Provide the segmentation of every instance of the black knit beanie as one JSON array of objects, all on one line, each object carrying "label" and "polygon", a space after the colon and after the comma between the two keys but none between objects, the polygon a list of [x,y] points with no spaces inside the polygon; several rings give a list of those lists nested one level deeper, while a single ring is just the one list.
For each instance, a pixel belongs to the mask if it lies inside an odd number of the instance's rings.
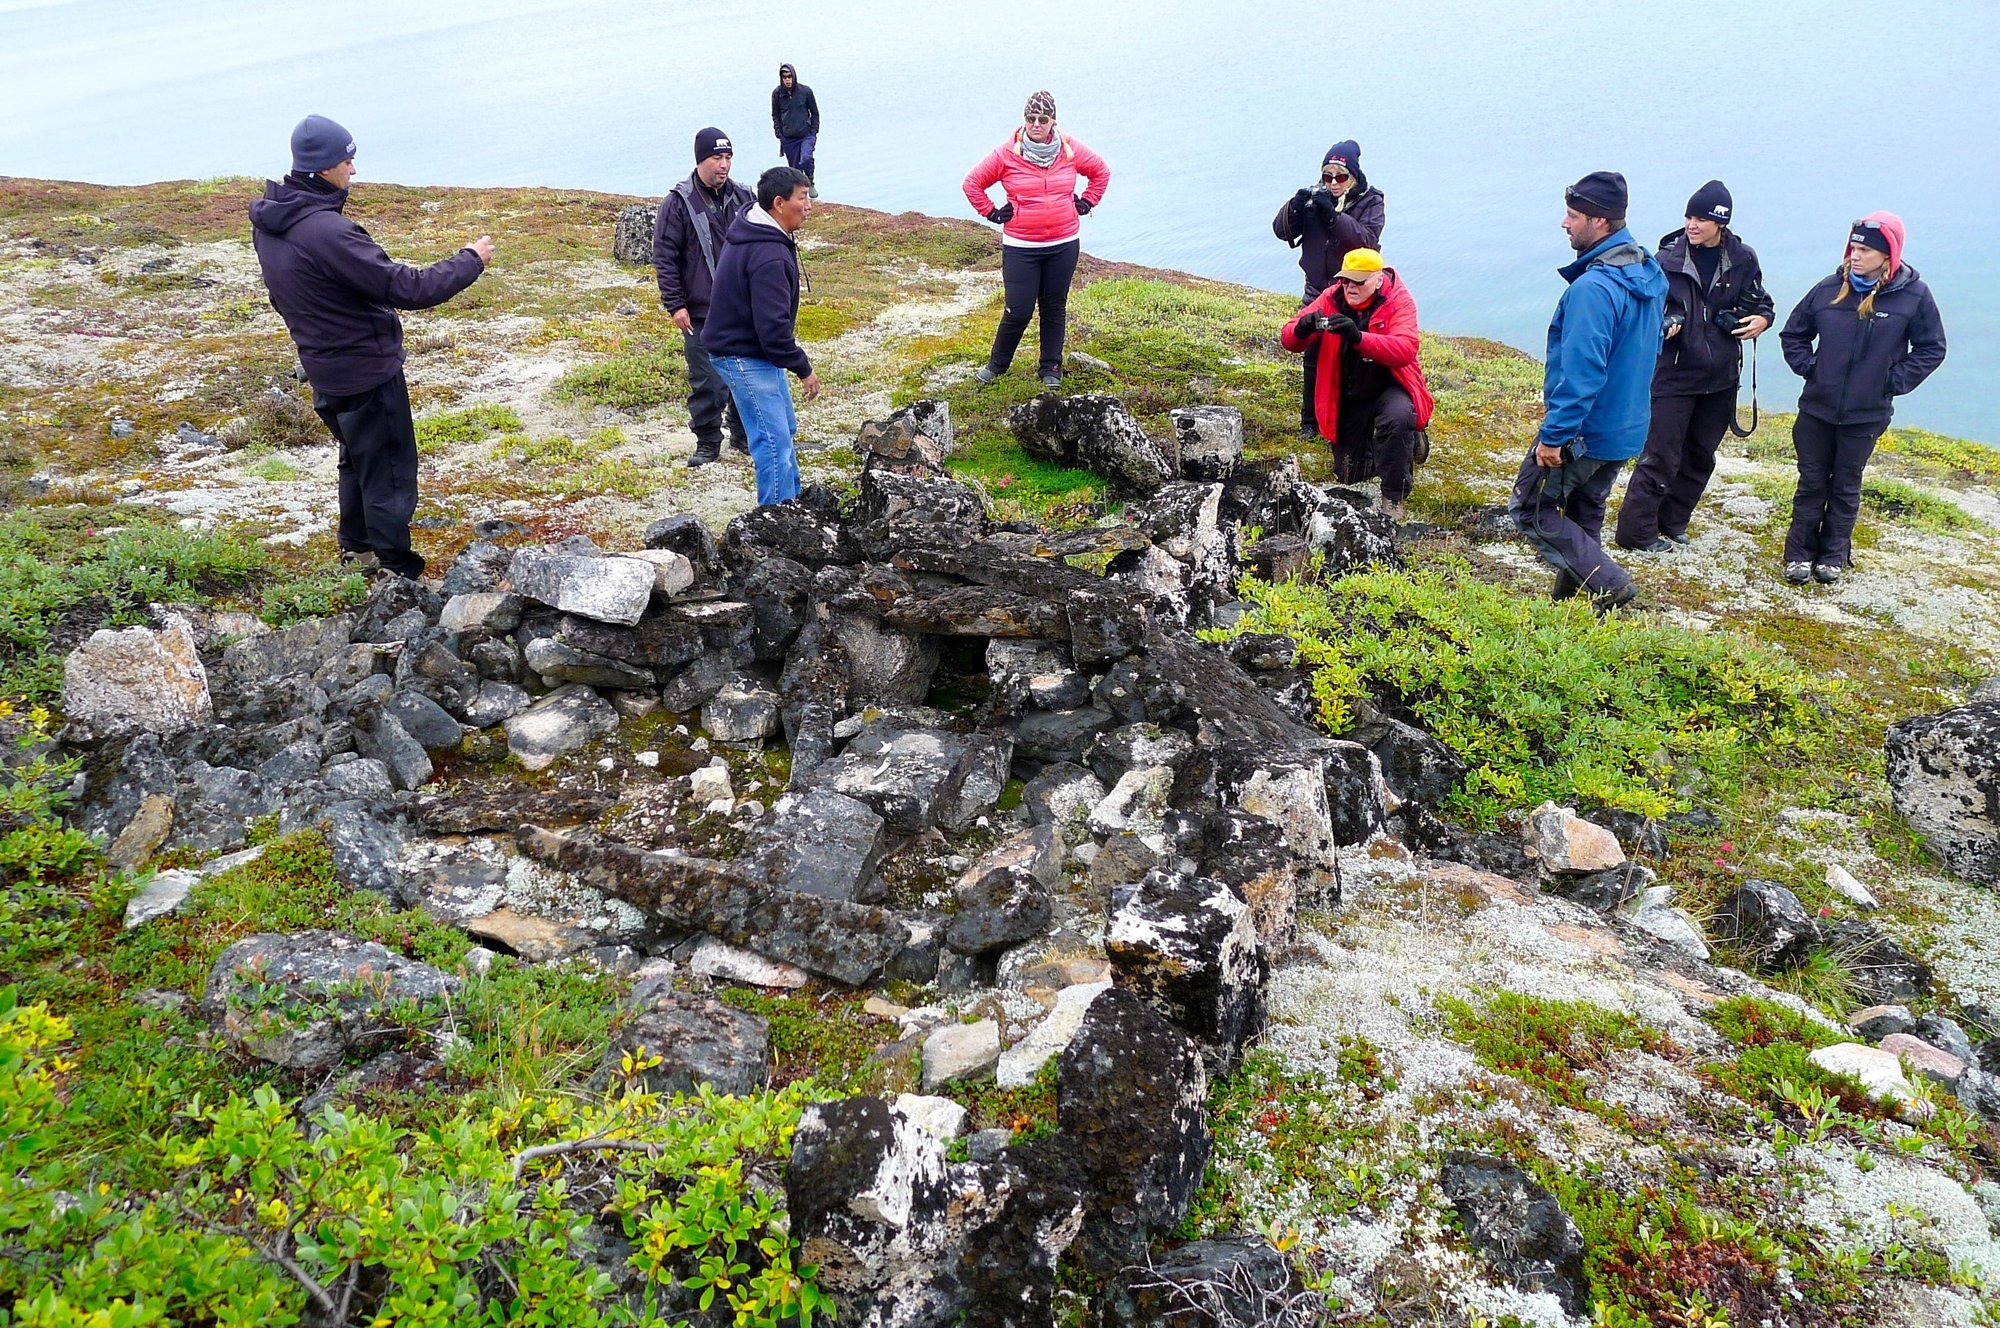
[{"label": "black knit beanie", "polygon": [[694,143],[694,161],[698,164],[715,155],[733,155],[733,149],[730,138],[720,129],[711,126],[703,128],[697,133]]},{"label": "black knit beanie", "polygon": [[1625,177],[1618,172],[1598,171],[1587,175],[1566,190],[1565,201],[1569,207],[1584,215],[1606,219],[1623,219],[1628,211],[1628,191]]},{"label": "black knit beanie", "polygon": [[1733,200],[1726,186],[1720,180],[1711,180],[1699,188],[1688,201],[1684,216],[1716,222],[1726,226],[1732,220]]}]

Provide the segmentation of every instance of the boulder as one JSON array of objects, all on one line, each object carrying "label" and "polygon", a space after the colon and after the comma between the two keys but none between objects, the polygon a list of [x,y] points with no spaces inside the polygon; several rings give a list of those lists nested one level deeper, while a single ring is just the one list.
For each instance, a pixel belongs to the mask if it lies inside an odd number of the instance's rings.
[{"label": "boulder", "polygon": [[515,551],[509,566],[507,580],[512,590],[530,600],[588,619],[629,626],[638,623],[650,602],[656,578],[654,565],[637,559],[562,552],[557,549],[532,547]]},{"label": "boulder", "polygon": [[419,743],[426,751],[449,750],[459,746],[465,735],[460,723],[429,698],[418,692],[404,691],[393,694],[386,705],[388,713],[396,718],[408,735]]},{"label": "boulder", "polygon": [[1625,852],[1612,832],[1579,817],[1571,810],[1546,801],[1529,812],[1523,824],[1523,836],[1529,856],[1537,860],[1544,872],[1554,875],[1600,872],[1618,866],[1625,861]]},{"label": "boulder", "polygon": [[702,727],[714,741],[736,744],[759,742],[780,733],[780,697],[776,691],[753,677],[741,674],[721,687],[701,708]]},{"label": "boulder", "polygon": [[166,735],[212,721],[215,712],[206,672],[199,659],[192,630],[185,619],[171,614],[166,627],[158,631],[143,627],[98,630],[64,659],[62,701],[65,716],[89,737],[102,738],[148,732]]},{"label": "boulder", "polygon": [[1921,1000],[1931,994],[1934,976],[1932,968],[1892,938],[1866,922],[1838,921],[1819,930],[1822,941],[1839,953],[1854,978],[1855,995],[1875,1004]]},{"label": "boulder", "polygon": [[1112,788],[1089,812],[1087,828],[1093,835],[1103,836],[1130,832],[1148,840],[1158,839],[1164,817],[1170,804],[1174,783],[1174,772],[1165,766],[1127,771]]},{"label": "boulder", "polygon": [[1323,756],[1309,751],[1277,752],[1257,762],[1232,783],[1232,802],[1244,812],[1265,819],[1277,827],[1293,853],[1305,863],[1323,868],[1333,866],[1336,846],[1346,838],[1335,831],[1328,793],[1330,776]]},{"label": "boulder", "polygon": [[637,265],[650,265],[653,258],[654,230],[658,208],[650,203],[627,204],[619,210],[615,224],[612,252],[616,262]]},{"label": "boulder", "polygon": [[1101,1328],[1213,1328],[1217,1325],[1257,1325],[1261,1328],[1317,1328],[1324,1320],[1324,1297],[1308,1292],[1291,1260],[1260,1235],[1194,1241],[1140,1265],[1119,1270],[1106,1285],[1097,1321]]},{"label": "boulder", "polygon": [[1911,1069],[1934,1082],[1947,1085],[1955,1083],[1967,1067],[1967,1060],[1909,1034],[1893,1033],[1882,1038],[1878,1044],[1879,1049],[1896,1055]]},{"label": "boulder", "polygon": [[734,679],[749,660],[745,657],[748,652],[737,646],[705,651],[671,677],[661,691],[661,700],[665,708],[678,714],[687,714],[698,710]]},{"label": "boulder", "polygon": [[1109,981],[1069,984],[1060,989],[1048,1014],[1017,1042],[1002,1052],[995,1069],[996,1083],[1002,1088],[1024,1087],[1033,1083],[1047,1063],[1060,1055],[1080,1027],[1093,1001],[1112,986]]},{"label": "boulder", "polygon": [[1025,940],[1047,928],[1053,912],[1049,890],[1060,880],[1063,854],[1061,835],[1053,825],[1042,825],[1020,832],[988,852],[966,870],[955,886],[955,909],[947,934],[947,945],[963,954],[980,954]]},{"label": "boulder", "polygon": [[1556,1198],[1514,1163],[1500,1158],[1454,1149],[1445,1155],[1439,1178],[1440,1189],[1451,1204],[1468,1241],[1506,1281],[1525,1292],[1553,1294],[1566,1314],[1575,1317],[1589,1314],[1591,1297],[1582,1235]]},{"label": "boulder", "polygon": [[1176,439],[1180,474],[1183,479],[1204,483],[1227,480],[1244,457],[1244,427],[1241,412],[1233,407],[1207,405],[1176,408],[1169,412]]},{"label": "boulder", "polygon": [[1154,869],[1112,919],[1105,943],[1117,988],[1137,994],[1201,1041],[1210,1075],[1222,1075],[1234,1068],[1247,1041],[1264,1029],[1269,967],[1250,907],[1223,882]]},{"label": "boulder", "polygon": [[767,816],[749,831],[743,856],[764,879],[777,886],[805,894],[861,902],[877,902],[884,892],[874,872],[888,845],[883,819],[866,804],[827,789],[792,790],[780,796]]},{"label": "boulder", "polygon": [[1859,1036],[1875,1041],[1893,1034],[1914,1032],[1916,1026],[1915,1019],[1907,1006],[1896,1004],[1877,1004],[1856,1011],[1848,1016],[1846,1023]]},{"label": "boulder", "polygon": [[624,1021],[607,1046],[592,1082],[599,1091],[623,1079],[621,1063],[629,1054],[636,1064],[656,1060],[635,1074],[630,1082],[661,1094],[693,1093],[705,1083],[721,1094],[745,1096],[766,1085],[770,1052],[768,1020],[713,998],[689,992],[659,991],[635,998]]},{"label": "boulder", "polygon": [[1966,1032],[1956,1022],[1941,1014],[1933,1011],[1917,1018],[1913,1035],[1926,1043],[1963,1061],[1971,1061],[1974,1057],[1973,1046]]},{"label": "boulder", "polygon": [[990,690],[984,713],[987,719],[998,722],[1018,715],[1025,709],[1068,710],[1090,704],[1091,688],[1088,677],[1075,669],[1066,643],[1056,640],[990,638],[984,655]]},{"label": "boulder", "polygon": [[352,613],[306,620],[278,630],[262,633],[234,642],[225,649],[217,672],[237,682],[256,682],[292,674],[313,674],[348,647],[357,624]]},{"label": "boulder", "polygon": [[1084,1231],[1077,1250],[1085,1267],[1105,1273],[1143,1260],[1153,1237],[1171,1231],[1185,1216],[1209,1159],[1212,1141],[1205,1110],[1208,1082],[1198,1042],[1134,993],[1112,989],[1092,999],[1082,1023],[1061,1054],[1058,1073],[1058,1116],[1064,1149],[1072,1152],[1085,1203]]},{"label": "boulder", "polygon": [[1687,913],[1662,902],[1643,902],[1629,915],[1629,922],[1635,929],[1676,950],[1698,960],[1707,961],[1711,953],[1700,928]]},{"label": "boulder", "polygon": [[1066,711],[1030,710],[1006,727],[1015,739],[1015,749],[1019,755],[1043,762],[1079,763],[1097,738],[1116,724],[1115,718],[1107,712],[1088,706]]},{"label": "boulder", "polygon": [[719,548],[712,534],[700,518],[691,514],[678,514],[653,521],[645,529],[643,541],[646,549],[672,551],[687,559],[699,578],[713,576],[723,570]]},{"label": "boulder", "polygon": [[473,541],[454,560],[443,576],[439,590],[448,599],[459,595],[495,593],[501,590],[512,555],[509,550],[482,537]]},{"label": "boulder", "polygon": [[1355,723],[1345,736],[1367,747],[1378,758],[1384,779],[1399,797],[1435,809],[1462,784],[1469,770],[1462,759],[1450,747],[1424,731],[1364,704],[1357,707]]},{"label": "boulder", "polygon": [[848,688],[849,672],[843,649],[822,622],[807,622],[795,640],[780,677],[781,723],[791,754],[790,787],[802,787],[814,772],[835,754],[834,727],[846,716],[849,706]]},{"label": "boulder", "polygon": [[1873,1097],[1897,1110],[1906,1119],[1925,1119],[1933,1111],[1906,1077],[1901,1059],[1894,1052],[1856,1043],[1839,1043],[1819,1048],[1808,1054],[1808,1061],[1826,1073],[1853,1078]]},{"label": "boulder", "polygon": [[1717,936],[1740,943],[1758,967],[1767,970],[1798,967],[1821,942],[1821,933],[1807,909],[1789,889],[1774,881],[1750,878],[1740,883],[1722,902],[1711,923]]},{"label": "boulder", "polygon": [[555,637],[540,637],[527,641],[524,653],[527,665],[550,686],[572,683],[607,689],[646,690],[657,685],[653,672],[614,659],[574,648]]},{"label": "boulder", "polygon": [[356,642],[387,642],[405,641],[416,631],[439,622],[443,602],[438,593],[420,581],[400,576],[380,576],[371,588],[366,600],[354,616],[350,639]]},{"label": "boulder", "polygon": [[1047,392],[1009,410],[1008,423],[1025,450],[1034,456],[1091,469],[1105,476],[1121,494],[1142,496],[1153,492],[1174,476],[1176,468],[1164,448],[1146,434],[1120,398],[1112,395],[1082,395],[1066,397]]},{"label": "boulder", "polygon": [[1002,1052],[998,1022],[987,1019],[965,1024],[945,1024],[933,1030],[924,1038],[922,1057],[922,1083],[927,1092],[950,1082],[983,1077],[994,1069]]},{"label": "boulder", "polygon": [[904,729],[885,724],[870,726],[852,740],[844,754],[812,771],[811,783],[866,803],[898,834],[913,835],[933,826],[950,831],[960,830],[993,807],[1005,782],[1012,747],[987,735],[961,735],[926,729]]},{"label": "boulder", "polygon": [[[552,634],[559,642],[576,650],[642,668],[668,669],[685,665],[709,652],[739,646],[751,633],[751,610],[745,605],[721,600],[708,616],[696,615],[694,605],[676,605],[631,627],[567,614],[555,621]],[[546,614],[525,625],[524,632],[539,626],[542,634],[548,634]]]},{"label": "boulder", "polygon": [[1928,847],[1956,875],[1979,883],[2000,883],[2000,701],[1983,701],[1904,720],[1890,727],[1885,740],[1885,770],[1896,809],[1922,835]]},{"label": "boulder", "polygon": [[530,772],[544,769],[563,756],[618,730],[618,717],[613,707],[593,690],[581,684],[570,684],[546,695],[521,712],[503,721],[509,750]]},{"label": "boulder", "polygon": [[928,693],[940,658],[936,641],[928,636],[889,627],[868,614],[842,611],[831,616],[827,628],[837,642],[848,669],[847,695],[852,702],[920,703]]},{"label": "boulder", "polygon": [[353,716],[355,747],[362,757],[382,762],[397,788],[416,789],[429,782],[435,772],[425,746],[410,734],[394,712],[385,706],[364,708]]},{"label": "boulder", "polygon": [[696,584],[697,574],[692,562],[686,555],[671,549],[642,549],[623,553],[618,556],[640,560],[651,564],[655,570],[654,595],[668,599],[689,591]]},{"label": "boulder", "polygon": [[1084,758],[1094,773],[1108,785],[1114,785],[1130,770],[1162,767],[1177,770],[1194,750],[1193,741],[1180,730],[1149,724],[1131,724],[1100,732],[1085,751]]},{"label": "boulder", "polygon": [[434,1018],[441,1015],[444,1001],[459,985],[457,979],[433,967],[346,934],[327,931],[255,934],[231,944],[215,961],[204,992],[203,1005],[232,1047],[270,1063],[294,1070],[325,1070],[354,1049],[377,1049],[406,1035],[412,1014]]},{"label": "boulder", "polygon": [[1087,833],[1092,812],[1107,796],[1105,785],[1090,771],[1070,763],[1055,763],[1046,766],[1023,786],[1023,804],[1034,824],[1054,824],[1071,841],[1079,839]]}]

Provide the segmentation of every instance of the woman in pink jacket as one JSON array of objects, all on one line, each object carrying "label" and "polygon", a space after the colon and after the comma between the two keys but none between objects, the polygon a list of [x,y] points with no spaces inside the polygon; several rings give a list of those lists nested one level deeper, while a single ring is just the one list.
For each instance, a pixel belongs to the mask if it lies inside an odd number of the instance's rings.
[{"label": "woman in pink jacket", "polygon": [[[1023,127],[981,161],[964,180],[964,195],[978,214],[1003,227],[1003,271],[1005,303],[988,362],[976,375],[981,383],[990,383],[1007,371],[1034,309],[1040,308],[1040,377],[1045,387],[1060,387],[1068,291],[1080,255],[1079,220],[1101,202],[1109,182],[1109,170],[1101,156],[1057,129],[1053,95],[1039,90],[1026,103]],[[987,190],[999,183],[1006,201],[995,207]],[[1077,193],[1079,177],[1089,183]]]}]

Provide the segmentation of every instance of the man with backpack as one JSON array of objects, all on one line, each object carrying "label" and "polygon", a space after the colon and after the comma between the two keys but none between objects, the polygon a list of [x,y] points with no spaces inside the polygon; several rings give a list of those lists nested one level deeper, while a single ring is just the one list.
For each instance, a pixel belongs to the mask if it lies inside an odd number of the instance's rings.
[{"label": "man with backpack", "polygon": [[688,409],[696,446],[687,463],[690,469],[718,461],[726,413],[732,450],[748,453],[744,425],[735,402],[702,344],[703,327],[709,313],[716,267],[727,230],[755,201],[749,190],[729,179],[734,153],[729,137],[710,126],[696,134],[694,172],[669,190],[659,209],[654,235],[653,258],[661,302],[682,334],[689,388]]},{"label": "man with backpack", "polygon": [[1688,200],[1684,227],[1663,237],[1657,258],[1668,280],[1663,342],[1651,386],[1651,421],[1644,449],[1625,492],[1614,540],[1625,549],[1666,554],[1687,543],[1686,525],[1712,473],[1721,439],[1734,423],[1745,346],[1773,324],[1776,307],[1763,286],[1758,256],[1732,229],[1733,200],[1721,180],[1710,180]]}]

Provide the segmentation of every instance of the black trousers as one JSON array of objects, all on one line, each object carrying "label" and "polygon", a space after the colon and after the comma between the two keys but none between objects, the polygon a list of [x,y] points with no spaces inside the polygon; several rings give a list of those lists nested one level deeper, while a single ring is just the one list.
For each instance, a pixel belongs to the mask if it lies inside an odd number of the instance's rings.
[{"label": "black trousers", "polygon": [[1417,427],[1415,406],[1409,394],[1399,385],[1391,385],[1375,398],[1340,398],[1335,441],[1335,476],[1341,483],[1352,484],[1379,475],[1383,501],[1400,503],[1408,497],[1412,486],[1414,440]]},{"label": "black trousers", "polygon": [[383,567],[413,580],[424,572],[425,560],[411,549],[410,522],[417,503],[418,456],[406,380],[401,371],[368,392],[336,397],[315,390],[314,408],[338,443],[339,548],[346,553],[374,552]]},{"label": "black trousers", "polygon": [[1040,349],[1038,373],[1061,373],[1066,326],[1067,299],[1080,254],[1080,240],[1045,248],[1003,247],[1003,276],[1005,304],[989,357],[988,368],[995,374],[1004,373],[1010,365],[1032,315],[1040,309]]},{"label": "black trousers", "polygon": [[1831,563],[1841,567],[1851,563],[1852,533],[1858,517],[1863,471],[1887,423],[1840,426],[1802,411],[1792,426],[1799,478],[1793,503],[1793,516],[1785,543],[1785,562]]},{"label": "black trousers", "polygon": [[[1315,337],[1309,343],[1302,356],[1303,379],[1300,421],[1300,432],[1309,436],[1318,436],[1315,396],[1315,386],[1320,338]],[[1300,309],[1310,304],[1323,292],[1308,285],[1304,289],[1304,296]]]},{"label": "black trousers", "polygon": [[712,457],[719,455],[726,415],[732,444],[741,449],[746,436],[741,416],[726,383],[717,374],[710,356],[700,342],[705,319],[694,318],[689,332],[683,334],[683,351],[689,385],[688,404],[691,432],[696,436],[696,453]]},{"label": "black trousers", "polygon": [[1650,427],[1644,449],[1627,487],[1615,532],[1615,541],[1624,548],[1641,549],[1653,543],[1663,533],[1682,534],[1713,473],[1717,451],[1737,408],[1735,388],[1710,393],[1652,397]]}]

